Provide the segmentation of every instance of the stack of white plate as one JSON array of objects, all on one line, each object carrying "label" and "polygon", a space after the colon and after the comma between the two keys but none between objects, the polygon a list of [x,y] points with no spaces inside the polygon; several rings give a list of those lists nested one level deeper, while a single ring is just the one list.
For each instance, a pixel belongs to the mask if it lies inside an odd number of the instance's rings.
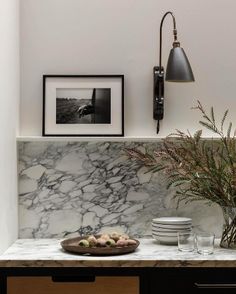
[{"label": "stack of white plate", "polygon": [[191,218],[179,217],[162,217],[160,218],[156,218],[152,220],[152,234],[153,238],[159,241],[160,243],[165,244],[173,244],[173,245],[178,243],[178,232],[182,232],[184,233],[191,232],[192,226],[192,220]]}]

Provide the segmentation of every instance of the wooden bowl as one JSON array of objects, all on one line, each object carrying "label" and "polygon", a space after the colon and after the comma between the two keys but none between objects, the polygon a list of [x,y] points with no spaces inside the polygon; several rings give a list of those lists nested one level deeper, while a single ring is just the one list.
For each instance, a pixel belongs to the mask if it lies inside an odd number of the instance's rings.
[{"label": "wooden bowl", "polygon": [[[79,241],[83,239],[86,239],[90,236],[84,236],[82,237],[77,237],[64,240],[60,243],[62,247],[65,251],[82,255],[95,255],[99,256],[118,255],[130,253],[136,250],[140,243],[138,240],[134,239],[137,243],[134,245],[128,245],[124,247],[82,247],[78,245]],[[100,235],[95,235],[96,239],[100,237]]]}]

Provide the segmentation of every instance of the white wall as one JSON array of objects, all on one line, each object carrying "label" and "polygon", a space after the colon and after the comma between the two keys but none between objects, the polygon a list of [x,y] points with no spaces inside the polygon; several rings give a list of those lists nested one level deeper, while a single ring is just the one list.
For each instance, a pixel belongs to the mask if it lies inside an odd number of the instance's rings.
[{"label": "white wall", "polygon": [[[182,84],[166,83],[166,91],[165,118],[161,127],[160,136],[164,136],[177,128],[194,130],[197,126],[199,114],[191,109],[198,98],[206,107],[214,106],[217,113],[221,113],[227,108],[231,110],[232,118],[236,123],[234,112],[236,105],[236,77],[235,73],[236,65],[236,36],[235,32],[236,20],[235,16],[236,0],[207,0],[201,1],[189,0],[58,0],[22,0],[21,5],[21,99],[20,135],[41,135],[42,103],[42,74],[108,74],[121,73],[125,74],[125,135],[130,136],[150,136],[155,135],[156,124],[152,117],[152,67],[158,63],[159,25],[162,16],[167,10],[172,10],[176,16],[179,39],[188,56],[195,74],[196,82],[189,84]],[[165,64],[172,44],[172,22],[170,17],[164,25],[164,41],[163,60]]]},{"label": "white wall", "polygon": [[17,163],[16,156],[16,138],[18,123],[19,99],[19,13],[18,0],[1,0],[0,19],[0,34],[1,38],[0,55],[0,127],[1,131],[0,138],[0,152],[1,156],[0,169],[0,233],[1,237],[0,246],[0,253],[4,251],[17,237],[18,233],[17,202],[17,178],[16,167]]}]

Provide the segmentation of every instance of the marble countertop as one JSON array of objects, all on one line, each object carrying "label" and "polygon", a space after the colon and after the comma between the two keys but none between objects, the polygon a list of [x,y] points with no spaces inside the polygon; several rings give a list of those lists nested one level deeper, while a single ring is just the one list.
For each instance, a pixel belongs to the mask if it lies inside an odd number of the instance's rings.
[{"label": "marble countertop", "polygon": [[236,267],[236,250],[223,249],[216,246],[214,254],[206,256],[200,255],[196,252],[185,253],[178,251],[177,246],[169,246],[161,245],[152,239],[140,239],[140,245],[136,251],[129,254],[103,257],[93,256],[83,256],[67,253],[62,250],[59,239],[19,239],[3,254],[0,257],[0,267]]}]

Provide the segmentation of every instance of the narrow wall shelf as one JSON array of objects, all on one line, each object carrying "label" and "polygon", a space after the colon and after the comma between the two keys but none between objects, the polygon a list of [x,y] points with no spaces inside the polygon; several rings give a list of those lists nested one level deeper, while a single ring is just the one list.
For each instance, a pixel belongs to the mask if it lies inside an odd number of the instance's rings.
[{"label": "narrow wall shelf", "polygon": [[164,138],[165,137],[147,136],[135,136],[115,137],[52,137],[32,136],[17,136],[16,139],[19,142],[37,142],[44,141],[42,142],[65,141],[75,141],[79,142],[80,141],[84,142],[89,141],[111,141],[115,142],[132,141],[137,141],[135,142],[142,141],[157,141],[157,142]]},{"label": "narrow wall shelf", "polygon": [[[95,141],[95,142],[99,141],[104,142],[108,141],[109,142],[125,142],[123,141],[132,142],[153,141],[157,142],[160,141],[166,137],[161,136],[155,137],[157,136],[134,136],[114,137],[63,137],[50,137],[44,136],[46,137],[40,136],[17,136],[16,138],[17,142],[52,142],[56,141],[67,142],[90,142]],[[202,137],[202,139],[207,140],[213,139],[210,137]],[[215,141],[216,140],[220,138],[214,137]]]}]

